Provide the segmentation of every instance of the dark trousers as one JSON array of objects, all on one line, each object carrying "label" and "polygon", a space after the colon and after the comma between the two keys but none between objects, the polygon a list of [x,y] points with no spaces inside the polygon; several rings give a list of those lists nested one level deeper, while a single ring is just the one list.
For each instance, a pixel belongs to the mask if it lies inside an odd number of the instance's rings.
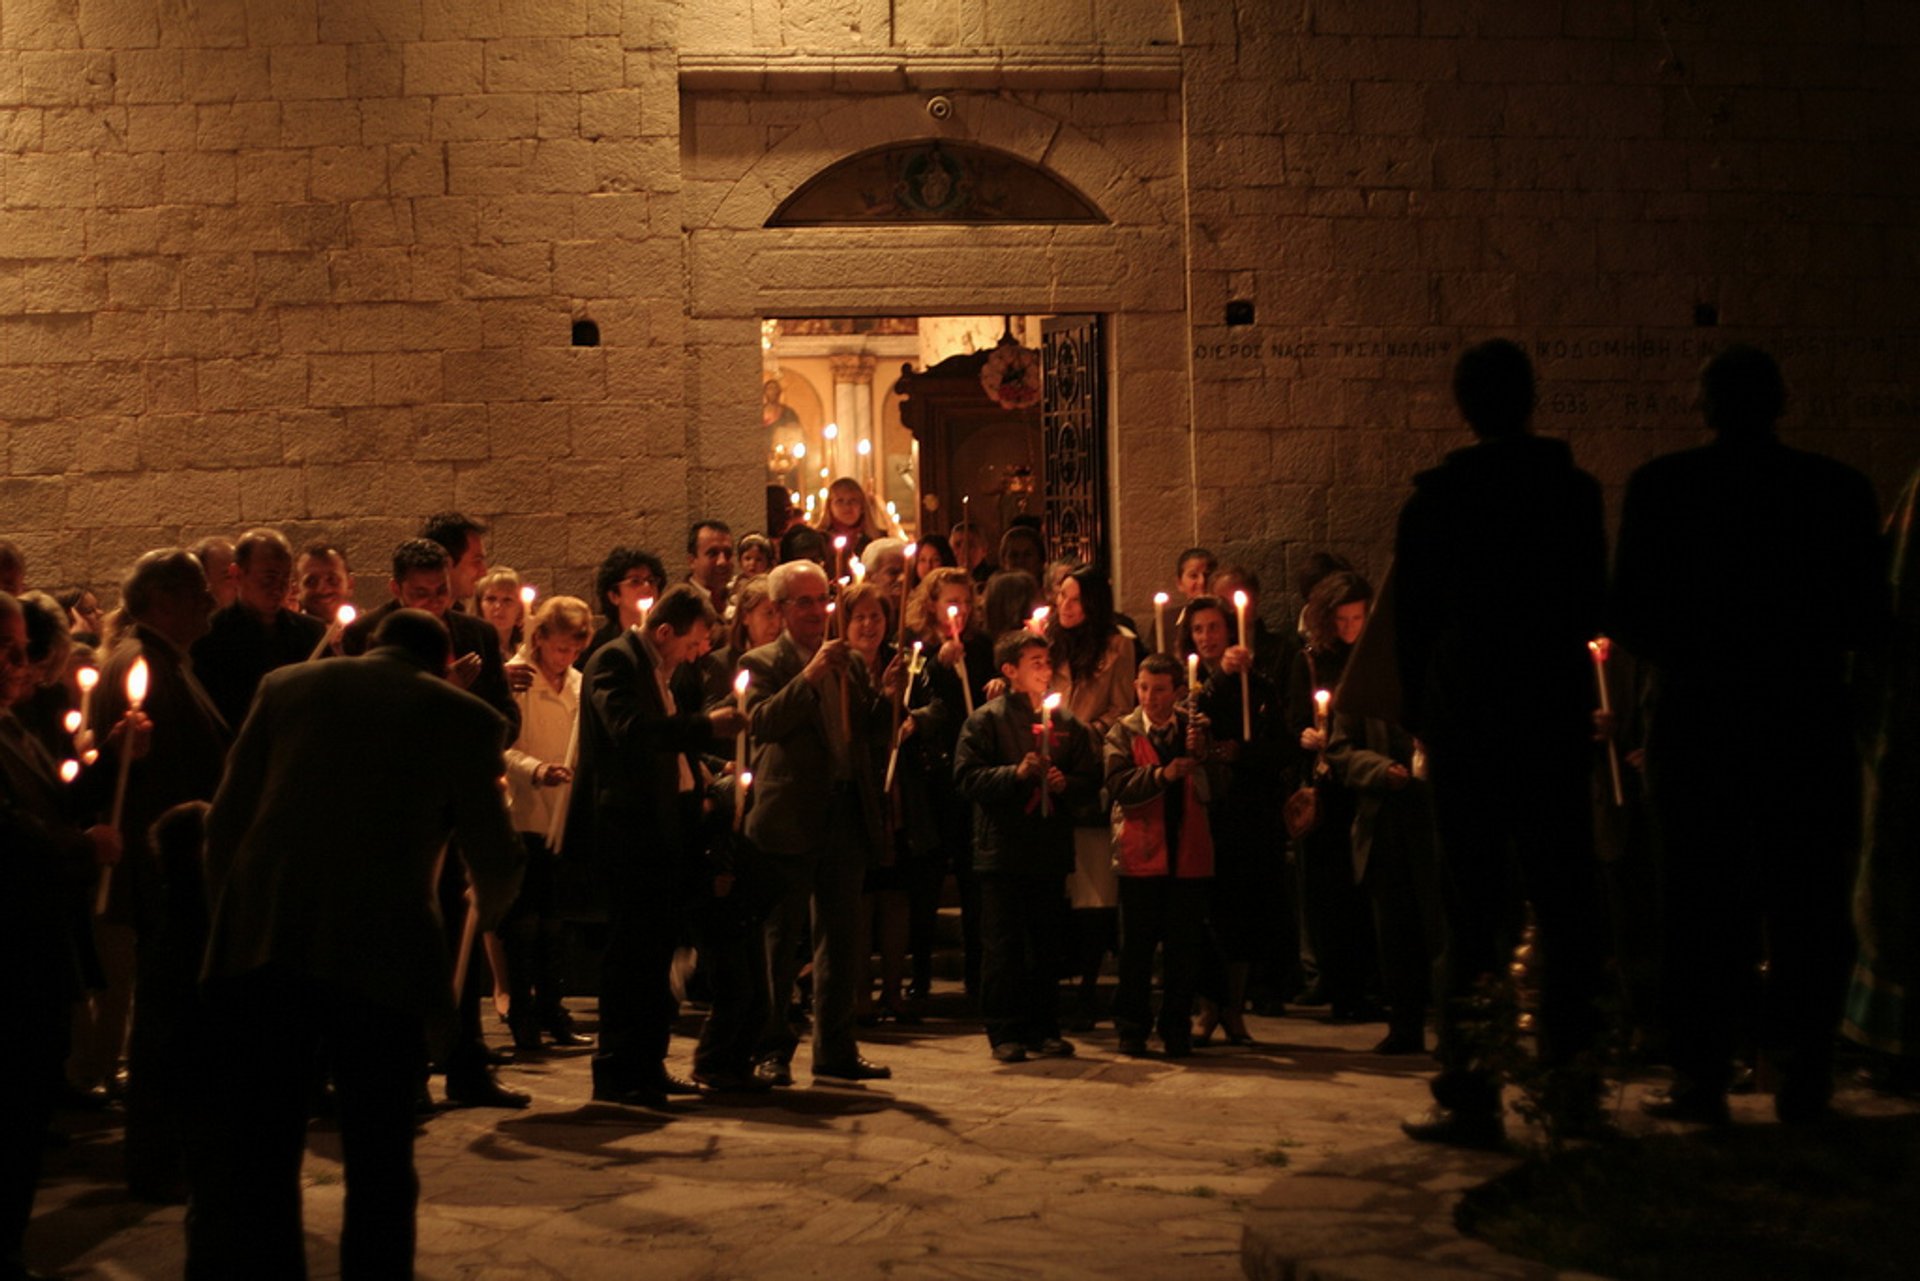
[{"label": "dark trousers", "polygon": [[711,1006],[694,1054],[694,1070],[702,1075],[746,1073],[750,1069],[771,1007],[764,927],[769,909],[786,888],[769,857],[737,838],[733,858],[733,880],[726,896],[708,894],[697,915],[700,965],[710,987]]},{"label": "dark trousers", "polygon": [[[455,1020],[450,1030],[444,1025],[436,1025],[434,1055],[452,1090],[487,1074],[488,1067],[481,1013],[483,994],[490,995],[490,984],[478,978],[485,950],[476,930],[464,972],[456,977],[459,997]],[[449,959],[456,960],[470,907],[466,899],[468,880],[464,862],[459,858],[457,847],[449,847],[443,858],[437,891]]]},{"label": "dark trousers", "polygon": [[418,1183],[413,1167],[414,1097],[425,1052],[422,1016],[379,1005],[271,966],[216,985],[207,993],[208,1044],[188,1165],[193,1185],[186,1275],[193,1281],[219,1281],[244,1276],[300,1278],[306,1275],[299,1172],[305,1146],[312,1061],[325,1052],[336,1090],[346,1186],[345,1217],[340,1250],[342,1278],[406,1278],[412,1275]]},{"label": "dark trousers", "polygon": [[1431,774],[1442,861],[1442,898],[1447,934],[1439,1056],[1443,1067],[1433,1083],[1434,1098],[1443,1106],[1466,1112],[1492,1112],[1499,1107],[1500,1081],[1478,1060],[1487,1029],[1473,996],[1480,982],[1505,973],[1531,903],[1540,963],[1540,1054],[1544,1064],[1563,1065],[1591,1047],[1599,1026],[1596,1006],[1602,953],[1599,894],[1588,786],[1588,762],[1581,744],[1557,757],[1507,740],[1495,750],[1458,749],[1431,753]]},{"label": "dark trousers", "polygon": [[1206,879],[1122,876],[1118,879],[1120,906],[1119,980],[1112,1012],[1117,1032],[1144,1037],[1153,1022],[1151,1008],[1153,960],[1156,948],[1163,949],[1163,994],[1157,1030],[1168,1045],[1188,1043],[1196,979],[1207,942],[1206,923],[1212,882]]},{"label": "dark trousers", "polygon": [[1730,1082],[1735,1044],[1746,1030],[1741,996],[1753,991],[1758,962],[1768,963],[1760,1008],[1761,1039],[1780,1072],[1779,1094],[1818,1104],[1831,1096],[1832,1044],[1841,1016],[1854,950],[1850,906],[1861,813],[1859,774],[1844,724],[1797,730],[1777,725],[1745,735],[1728,733],[1740,723],[1740,708],[1688,724],[1651,726],[1646,766],[1663,900],[1661,994],[1677,1086],[1722,1093]]},{"label": "dark trousers", "polygon": [[0,1270],[18,1262],[42,1167],[46,1133],[53,1109],[67,1049],[72,1003],[38,990],[30,983],[15,998],[14,1018],[9,1023],[17,1037],[0,1057]]},{"label": "dark trousers", "polygon": [[1064,877],[1054,875],[1036,877],[1002,873],[983,873],[978,875],[981,897],[982,968],[981,1001],[989,1042],[995,1046],[1010,1042],[1032,1045],[1059,1035],[1056,986],[1059,972]]},{"label": "dark trousers", "polygon": [[1426,1017],[1434,999],[1437,966],[1444,952],[1444,927],[1432,838],[1406,829],[1414,823],[1431,827],[1431,808],[1405,791],[1385,803],[1414,806],[1418,815],[1402,813],[1392,822],[1383,814],[1369,852],[1363,887],[1372,904],[1383,990],[1388,1003],[1390,1025],[1395,1032],[1423,1035]]},{"label": "dark trousers", "polygon": [[1316,827],[1298,842],[1303,927],[1315,959],[1321,995],[1339,1012],[1361,1004],[1373,986],[1375,950],[1370,907],[1366,894],[1355,881],[1351,835],[1355,806],[1351,791],[1328,782],[1321,787],[1321,816]]},{"label": "dark trousers", "polygon": [[813,944],[813,1060],[816,1065],[845,1065],[858,1055],[854,1018],[856,987],[864,968],[858,951],[861,937],[858,916],[867,861],[868,843],[857,793],[849,785],[838,787],[821,845],[806,853],[769,855],[769,865],[777,868],[781,887],[770,906],[764,927],[768,972],[769,1007],[756,1056],[789,1062],[798,1044],[785,1015],[800,966],[800,941],[810,924]]},{"label": "dark trousers", "polygon": [[543,835],[521,833],[528,860],[519,894],[497,930],[507,956],[510,1022],[517,1028],[536,1029],[555,1025],[563,1012],[560,964],[562,945],[562,925],[555,906],[555,856],[549,852]]},{"label": "dark trousers", "polygon": [[671,989],[671,965],[686,921],[687,905],[684,889],[669,870],[617,866],[604,869],[608,922],[600,978],[598,1063],[631,1083],[660,1073],[680,1004]]}]

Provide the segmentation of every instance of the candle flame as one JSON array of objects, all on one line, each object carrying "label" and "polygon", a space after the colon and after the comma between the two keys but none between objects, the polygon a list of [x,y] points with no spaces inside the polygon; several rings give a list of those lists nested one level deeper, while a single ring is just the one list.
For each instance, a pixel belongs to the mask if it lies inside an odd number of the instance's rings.
[{"label": "candle flame", "polygon": [[81,768],[79,760],[69,759],[61,764],[59,771],[62,782],[71,783],[79,776]]},{"label": "candle flame", "polygon": [[866,572],[866,567],[860,558],[856,556],[849,561],[853,583],[863,582]]},{"label": "candle flame", "polygon": [[137,708],[143,703],[149,689],[149,669],[145,658],[136,659],[126,678],[126,695],[133,708]]},{"label": "candle flame", "polygon": [[857,443],[856,449],[858,454],[863,457],[869,455],[872,449],[872,445],[870,439],[862,438]]},{"label": "candle flame", "polygon": [[640,599],[638,605],[641,616],[643,622],[654,606],[654,597],[648,596]]},{"label": "candle flame", "polygon": [[1247,593],[1243,590],[1236,590],[1233,596],[1233,599],[1236,609],[1243,610],[1247,607],[1249,600]]},{"label": "candle flame", "polygon": [[348,626],[354,622],[357,616],[357,609],[351,604],[342,604],[336,612],[336,622],[342,627]]},{"label": "candle flame", "polygon": [[947,604],[945,613],[950,621],[957,619],[959,608],[957,604]]},{"label": "candle flame", "polygon": [[740,785],[743,792],[751,787],[753,780],[753,775],[751,771],[742,771],[740,774]]},{"label": "candle flame", "polygon": [[95,686],[99,679],[99,672],[97,668],[90,666],[82,666],[74,674],[79,687],[84,692],[90,692]]},{"label": "candle flame", "polygon": [[1325,689],[1316,690],[1313,697],[1317,708],[1322,711],[1326,710],[1330,703],[1331,697],[1330,691]]},{"label": "candle flame", "polygon": [[1153,600],[1156,607],[1163,607],[1169,602],[1170,598],[1169,594],[1163,591],[1155,594]]},{"label": "candle flame", "polygon": [[743,669],[737,673],[732,685],[737,695],[745,692],[750,682],[750,674],[747,670]]},{"label": "candle flame", "polygon": [[848,543],[848,538],[844,535],[836,535],[832,543],[837,551],[844,550]]},{"label": "candle flame", "polygon": [[70,735],[76,733],[81,729],[82,719],[79,711],[75,709],[66,713],[62,724]]},{"label": "candle flame", "polygon": [[1029,629],[1037,635],[1044,633],[1051,608],[1045,605],[1040,605],[1033,610],[1028,623]]},{"label": "candle flame", "polygon": [[1610,639],[1604,636],[1600,636],[1588,642],[1589,649],[1596,662],[1604,663],[1609,659],[1611,643]]},{"label": "candle flame", "polygon": [[1060,693],[1056,692],[1051,692],[1044,697],[1042,704],[1044,710],[1051,711],[1058,708],[1062,700]]},{"label": "candle flame", "polygon": [[915,640],[912,646],[916,659],[921,653],[924,647],[924,642],[920,640]]},{"label": "candle flame", "polygon": [[82,754],[82,758],[85,763],[90,766],[98,760],[99,754],[98,750],[90,748]]},{"label": "candle flame", "polygon": [[537,596],[537,588],[529,583],[520,589],[520,598],[524,608],[531,609]]},{"label": "candle flame", "polygon": [[908,543],[905,549],[905,557],[910,562],[916,559],[920,544],[916,541]]}]

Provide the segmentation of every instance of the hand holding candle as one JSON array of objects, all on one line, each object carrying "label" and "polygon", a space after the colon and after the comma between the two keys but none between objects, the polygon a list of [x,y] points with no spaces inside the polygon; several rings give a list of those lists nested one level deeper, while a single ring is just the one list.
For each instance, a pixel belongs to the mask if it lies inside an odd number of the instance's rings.
[{"label": "hand holding candle", "polygon": [[1047,625],[1050,614],[1050,607],[1044,604],[1035,607],[1028,621],[1027,628],[1032,634],[1043,639],[1046,635]]},{"label": "hand holding candle", "polygon": [[[1248,629],[1247,617],[1249,598],[1245,590],[1236,590],[1233,598],[1236,610],[1239,645],[1251,650],[1251,634]],[[1251,722],[1250,673],[1243,667],[1240,676],[1242,715],[1242,742],[1250,742],[1252,737]]]},{"label": "hand holding candle", "polygon": [[1315,729],[1320,739],[1319,756],[1323,762],[1328,741],[1329,715],[1332,693],[1325,689],[1319,689],[1314,692],[1315,716]]},{"label": "hand holding candle", "polygon": [[[963,648],[956,668],[963,692],[966,713],[971,716],[975,709]],[[961,631],[958,619],[959,607],[955,604],[950,604],[945,608],[951,637],[957,642],[961,641]]]},{"label": "hand holding candle", "polygon": [[[116,832],[122,828],[125,799],[134,752],[133,735],[129,732],[122,735],[118,770],[111,811],[110,825]],[[136,658],[128,673],[125,686],[129,716],[140,710],[148,692],[150,676],[148,665],[144,657]],[[95,904],[95,915],[101,915],[106,911],[111,890],[111,869],[106,867],[102,873]]]},{"label": "hand holding candle", "polygon": [[346,628],[353,623],[358,614],[356,608],[350,604],[342,604],[336,612],[334,622],[328,626],[320,641],[309,656],[309,661],[318,660],[339,643]]},{"label": "hand holding candle", "polygon": [[[1594,666],[1599,710],[1611,717],[1610,693],[1607,680],[1606,669],[1611,643],[1608,637],[1599,636],[1588,643]],[[1624,791],[1617,746],[1610,731],[1606,740],[1614,804],[1618,807],[1624,807]]]}]

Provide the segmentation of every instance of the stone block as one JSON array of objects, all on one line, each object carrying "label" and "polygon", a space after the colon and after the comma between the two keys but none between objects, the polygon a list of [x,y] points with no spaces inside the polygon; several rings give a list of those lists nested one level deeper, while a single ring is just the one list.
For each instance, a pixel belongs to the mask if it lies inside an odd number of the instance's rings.
[{"label": "stone block", "polygon": [[581,136],[589,140],[634,138],[642,135],[642,91],[635,89],[612,89],[584,93],[578,96],[579,115],[578,128]]},{"label": "stone block", "polygon": [[197,384],[194,361],[180,360],[148,360],[142,368],[147,388],[147,410],[152,414],[189,412],[197,408]]},{"label": "stone block", "polygon": [[309,378],[306,403],[316,407],[363,405],[374,403],[372,356],[365,354],[315,354],[308,356]]},{"label": "stone block", "polygon": [[431,135],[432,104],[429,99],[415,97],[379,96],[365,98],[360,102],[362,142],[368,145],[383,145],[401,143],[426,143]]},{"label": "stone block", "polygon": [[162,170],[162,198],[172,204],[233,204],[236,193],[237,159],[231,154],[190,151],[170,151],[165,154]]},{"label": "stone block", "polygon": [[246,253],[190,255],[180,259],[179,284],[182,305],[193,308],[229,307],[247,307],[253,305],[256,297],[253,256]]},{"label": "stone block", "polygon": [[311,154],[310,197],[316,200],[339,201],[365,200],[386,194],[387,152],[384,146],[363,147],[316,147]]},{"label": "stone block", "polygon": [[91,311],[103,305],[107,297],[106,264],[95,261],[66,262],[46,260],[23,263],[20,279],[19,308],[25,312],[74,312]]},{"label": "stone block", "polygon": [[348,210],[350,239],[355,247],[370,247],[410,245],[414,239],[412,224],[412,202],[407,200],[367,200],[350,203]]},{"label": "stone block", "polygon": [[276,151],[249,151],[239,156],[236,168],[236,199],[244,204],[265,205],[306,198],[309,187],[309,153],[303,150],[280,150]]},{"label": "stone block", "polygon": [[52,530],[67,526],[68,506],[68,481],[58,477],[16,477],[0,479],[0,509],[8,513],[9,528],[20,530]]},{"label": "stone block", "polygon": [[337,99],[347,97],[347,51],[342,45],[316,45],[312,46],[276,46],[269,50],[270,83],[273,96],[278,99]]},{"label": "stone block", "polygon": [[[153,353],[174,357],[196,357],[206,359],[240,356],[260,351],[261,343],[260,318],[250,312],[233,309],[185,310],[150,314],[158,323],[158,350]],[[113,311],[99,314],[95,337],[96,346],[101,340],[100,329],[118,317]]]},{"label": "stone block", "polygon": [[162,472],[187,468],[217,466],[246,467],[277,463],[282,455],[278,425],[271,414],[234,413],[230,414],[150,414],[136,423],[141,467]]},{"label": "stone block", "polygon": [[242,521],[246,523],[268,522],[277,523],[305,518],[309,515],[305,489],[305,471],[297,467],[251,467],[239,473],[239,492]]},{"label": "stone block", "polygon": [[449,246],[439,247],[416,247],[410,251],[412,282],[411,298],[417,301],[440,301],[460,297],[461,262],[459,249]]},{"label": "stone block", "polygon": [[425,460],[448,461],[471,461],[489,458],[490,452],[487,405],[469,404],[429,404],[415,411],[413,417],[413,457]]},{"label": "stone block", "polygon": [[[569,439],[570,408],[566,405],[524,402],[485,405],[488,454],[495,459],[531,458],[552,458],[565,453]],[[580,452],[576,442],[574,452]]]},{"label": "stone block", "polygon": [[0,418],[14,422],[55,417],[58,412],[59,386],[63,371],[48,367],[13,365],[0,367]]},{"label": "stone block", "polygon": [[260,301],[285,304],[306,304],[327,302],[330,288],[326,257],[317,252],[256,254],[254,258],[255,287]]},{"label": "stone block", "polygon": [[197,111],[191,104],[177,103],[173,104],[132,105],[127,110],[126,148],[133,152],[185,151],[195,147],[198,125]]},{"label": "stone block", "polygon": [[502,244],[529,242],[547,242],[572,238],[575,197],[556,195],[514,195],[479,202],[477,238],[481,241]]},{"label": "stone block", "polygon": [[501,513],[522,513],[546,510],[551,507],[551,481],[547,467],[536,461],[491,461],[458,466],[454,483],[455,505],[462,511],[487,513],[488,517]]},{"label": "stone block", "polygon": [[329,43],[352,44],[366,42],[397,42],[420,39],[423,26],[421,0],[330,0],[319,8],[319,40]]},{"label": "stone block", "polygon": [[351,516],[384,517],[396,512],[431,511],[454,505],[454,473],[451,465],[404,463],[378,464],[351,464],[306,469],[309,514],[316,518]]},{"label": "stone block", "polygon": [[439,197],[445,194],[446,174],[445,150],[442,144],[414,143],[388,147],[388,191],[395,198]]},{"label": "stone block", "polygon": [[441,356],[432,352],[374,353],[373,358],[373,402],[381,405],[422,404],[438,401],[441,397]]},{"label": "stone block", "polygon": [[50,106],[80,104],[105,104],[114,100],[113,56],[106,52],[61,50],[57,51],[27,51],[17,55],[20,77],[19,102],[32,106]]},{"label": "stone block", "polygon": [[[19,477],[42,476],[63,476],[77,471],[79,423],[71,418],[53,421],[20,423],[13,428],[7,451],[10,475]],[[17,526],[10,526],[10,532],[17,531]]]},{"label": "stone block", "polygon": [[489,93],[510,93],[536,91],[563,91],[572,88],[571,41],[554,38],[517,38],[489,41],[483,47],[483,81]]},{"label": "stone block", "polygon": [[194,142],[202,150],[249,150],[278,147],[280,135],[280,106],[272,102],[242,102],[227,104],[210,104],[197,108]]},{"label": "stone block", "polygon": [[0,348],[6,351],[11,362],[24,365],[41,364],[73,365],[89,359],[90,315],[81,313],[42,313],[24,315],[0,321]]},{"label": "stone block", "polygon": [[551,289],[551,250],[547,244],[477,245],[463,251],[462,287],[467,296],[477,298],[522,297],[544,294]]},{"label": "stone block", "polygon": [[271,69],[273,61],[264,49],[189,47],[181,51],[181,73],[187,100],[197,103],[211,103],[287,97],[278,91]]},{"label": "stone block", "polygon": [[307,403],[308,379],[307,360],[296,357],[255,357],[251,358],[207,360],[200,368],[197,375],[200,404],[204,410],[258,410],[301,406]]},{"label": "stone block", "polygon": [[182,69],[182,52],[177,49],[118,50],[115,55],[116,86],[115,99],[125,103],[161,103],[182,101],[185,83]]},{"label": "stone block", "polygon": [[471,401],[512,400],[521,398],[525,379],[525,353],[509,349],[485,349],[468,351],[448,350],[442,357],[443,394],[450,400]]},{"label": "stone block", "polygon": [[338,302],[397,302],[409,300],[412,293],[410,250],[402,247],[335,250],[329,254],[331,297]]},{"label": "stone block", "polygon": [[535,144],[528,142],[477,142],[449,141],[446,145],[447,191],[453,195],[498,195],[529,190],[526,171],[532,159]]},{"label": "stone block", "polygon": [[[37,146],[29,124],[19,146],[6,145],[4,149],[24,152],[38,150],[79,152],[121,149],[125,139],[127,112],[125,107],[114,105],[90,105],[0,112],[0,121],[17,117],[25,124],[35,117],[40,121]],[[8,141],[9,126],[0,122],[0,144]]]},{"label": "stone block", "polygon": [[318,38],[317,11],[318,0],[246,0],[246,26],[249,44],[256,46],[287,44],[313,44]]},{"label": "stone block", "polygon": [[483,89],[482,68],[482,44],[469,40],[416,42],[403,46],[403,80],[406,93],[416,96],[478,93]]},{"label": "stone block", "polygon": [[282,103],[282,145],[291,147],[352,146],[362,142],[359,104],[351,101],[311,100],[293,100]]}]

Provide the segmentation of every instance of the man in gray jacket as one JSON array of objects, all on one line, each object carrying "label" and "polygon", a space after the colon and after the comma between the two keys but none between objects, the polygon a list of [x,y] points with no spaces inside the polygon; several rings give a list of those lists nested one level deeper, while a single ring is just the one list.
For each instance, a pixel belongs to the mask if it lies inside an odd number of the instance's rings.
[{"label": "man in gray jacket", "polygon": [[413,1101],[426,1062],[428,1021],[452,1017],[452,975],[433,889],[447,840],[456,835],[470,875],[480,929],[492,928],[516,894],[523,854],[503,804],[505,720],[484,703],[445,680],[452,651],[444,625],[423,611],[398,610],[383,620],[365,657],[281,668],[263,680],[208,817],[207,882],[213,913],[203,981],[209,1023],[202,1159],[193,1160],[188,1275],[194,1278],[305,1275],[299,1176],[312,1066],[323,1049],[337,1092],[349,1195],[340,1251],[344,1275],[410,1275],[414,1239]]}]

